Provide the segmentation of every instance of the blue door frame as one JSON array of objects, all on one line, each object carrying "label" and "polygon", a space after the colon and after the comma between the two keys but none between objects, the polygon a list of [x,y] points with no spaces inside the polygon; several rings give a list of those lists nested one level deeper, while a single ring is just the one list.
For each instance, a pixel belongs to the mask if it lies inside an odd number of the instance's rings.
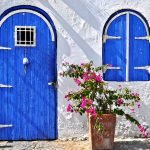
[{"label": "blue door frame", "polygon": [[[28,11],[21,11],[13,15],[8,17],[5,22],[1,25],[0,30],[0,44],[1,48],[0,53],[0,84],[6,85],[11,87],[0,87],[0,95],[1,99],[0,104],[0,127],[2,124],[2,128],[0,128],[0,140],[27,140],[50,139],[57,139],[58,135],[57,122],[57,89],[53,85],[47,84],[50,82],[57,82],[57,68],[56,64],[57,54],[57,36],[55,27],[53,22],[49,15],[39,8],[33,6],[25,5],[13,7],[5,11],[0,17],[0,24],[4,17],[5,17],[11,13],[21,10],[30,10],[36,12],[34,15]],[[15,33],[15,26],[36,26],[36,47],[23,47],[15,46],[14,31]],[[25,67],[22,62],[24,57],[29,58],[29,64]],[[37,13],[41,15],[45,19],[50,23],[51,30],[43,19],[35,14]],[[4,50],[1,46],[11,48],[11,50]],[[22,70],[26,69],[26,73]],[[52,33],[53,35],[53,41],[52,38]]]}]

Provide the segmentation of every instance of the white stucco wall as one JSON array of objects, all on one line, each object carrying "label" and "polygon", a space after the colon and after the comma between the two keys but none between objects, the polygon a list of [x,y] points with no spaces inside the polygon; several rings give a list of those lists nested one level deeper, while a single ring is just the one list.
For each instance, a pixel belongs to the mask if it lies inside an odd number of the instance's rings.
[{"label": "white stucco wall", "polygon": [[[41,8],[49,14],[53,21],[57,30],[58,37],[57,44],[58,42],[57,54],[58,74],[62,69],[60,64],[63,60],[68,61],[71,63],[75,63],[88,62],[89,60],[93,60],[95,65],[101,65],[102,57],[102,33],[104,25],[106,21],[110,15],[118,10],[123,9],[127,9],[129,8],[137,11],[144,15],[150,24],[150,0],[0,0],[0,13],[9,8],[13,6],[26,4],[27,5],[33,5]],[[87,135],[87,122],[86,117],[81,117],[76,114],[71,114],[66,112],[66,102],[64,98],[64,94],[71,89],[74,89],[75,85],[71,82],[58,76],[58,130],[59,138],[63,138],[76,137],[80,138]],[[142,99],[142,107],[136,115],[140,117],[140,121],[150,125],[150,112],[149,114],[150,106],[150,82],[131,82],[129,83],[119,83],[132,89],[137,92],[139,92]],[[131,128],[131,124],[123,119],[118,119],[117,126],[116,135],[121,137],[128,136],[133,136],[137,135],[137,128],[133,126]],[[112,88],[118,84],[114,82],[110,84]]]}]

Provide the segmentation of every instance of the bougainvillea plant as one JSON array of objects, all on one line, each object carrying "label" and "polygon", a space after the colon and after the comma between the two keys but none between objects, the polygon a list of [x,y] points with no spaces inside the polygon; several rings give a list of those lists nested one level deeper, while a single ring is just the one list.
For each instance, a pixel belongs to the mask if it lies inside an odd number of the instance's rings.
[{"label": "bougainvillea plant", "polygon": [[59,74],[64,77],[69,77],[73,79],[76,84],[80,87],[77,91],[70,91],[65,97],[68,101],[67,111],[70,112],[77,112],[81,115],[85,113],[96,118],[95,128],[100,131],[104,130],[103,129],[103,128],[100,117],[96,117],[105,114],[116,114],[121,116],[125,116],[125,118],[136,125],[139,129],[142,134],[146,137],[148,136],[148,133],[144,127],[140,124],[138,120],[133,117],[130,113],[126,113],[126,111],[125,111],[127,107],[133,112],[135,111],[135,107],[139,108],[141,107],[139,94],[137,93],[133,93],[127,88],[123,88],[120,84],[116,90],[110,89],[107,82],[103,80],[102,74],[105,72],[110,65],[107,65],[96,67],[93,66],[93,62],[81,64],[82,65],[70,64],[66,62],[61,65],[66,68],[66,70]]}]

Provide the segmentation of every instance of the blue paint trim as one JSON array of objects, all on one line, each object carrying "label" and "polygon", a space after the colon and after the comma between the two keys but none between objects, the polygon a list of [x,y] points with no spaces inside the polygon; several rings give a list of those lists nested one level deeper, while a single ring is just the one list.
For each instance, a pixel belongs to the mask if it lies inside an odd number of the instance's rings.
[{"label": "blue paint trim", "polygon": [[[55,74],[55,82],[57,82],[57,32],[54,24],[51,18],[45,11],[40,8],[34,6],[28,5],[21,5],[13,7],[12,7],[4,11],[0,16],[0,21],[1,21],[3,17],[4,17],[10,13],[17,10],[26,9],[35,11],[39,13],[45,17],[49,22],[50,23],[52,28],[54,32],[55,43],[54,48],[56,56],[55,57],[55,65],[56,63],[55,69],[56,67]],[[55,98],[56,96],[55,104],[56,108],[55,106],[55,116],[56,114],[55,121],[55,136],[57,140],[58,136],[58,113],[57,108],[58,104],[57,99],[58,96],[57,89],[56,90],[55,94],[56,92]]]}]

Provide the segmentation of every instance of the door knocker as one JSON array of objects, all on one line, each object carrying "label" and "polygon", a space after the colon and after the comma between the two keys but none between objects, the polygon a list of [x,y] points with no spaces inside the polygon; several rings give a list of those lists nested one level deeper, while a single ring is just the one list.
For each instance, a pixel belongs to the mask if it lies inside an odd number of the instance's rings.
[{"label": "door knocker", "polygon": [[23,59],[24,71],[25,75],[26,73],[27,66],[29,63],[29,59],[26,57],[24,57]]}]

